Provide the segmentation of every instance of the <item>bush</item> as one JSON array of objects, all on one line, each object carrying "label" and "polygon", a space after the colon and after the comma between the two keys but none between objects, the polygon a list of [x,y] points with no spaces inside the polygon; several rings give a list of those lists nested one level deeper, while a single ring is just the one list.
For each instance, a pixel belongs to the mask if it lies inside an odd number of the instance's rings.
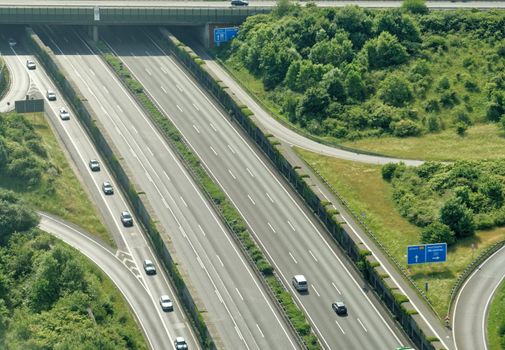
[{"label": "bush", "polygon": [[453,231],[446,225],[437,221],[425,227],[421,231],[421,235],[420,239],[421,243],[425,244],[434,243],[440,243],[444,242],[451,246],[455,241],[455,235]]},{"label": "bush", "polygon": [[384,165],[381,167],[382,178],[387,181],[391,181],[394,176],[399,164],[395,163],[388,163]]},{"label": "bush", "polygon": [[424,0],[404,0],[402,3],[402,9],[403,9],[414,14],[426,14],[430,11],[429,10]]},{"label": "bush", "polygon": [[454,231],[457,237],[464,237],[473,235],[475,229],[474,222],[473,213],[465,206],[461,202],[460,198],[453,198],[448,200],[440,210],[440,221],[448,226],[453,231]]},{"label": "bush", "polygon": [[409,82],[401,75],[397,74],[392,74],[387,77],[383,82],[380,89],[379,94],[380,99],[390,105],[398,107],[402,107],[413,99],[412,89]]},{"label": "bush", "polygon": [[400,120],[400,121],[392,123],[391,126],[392,131],[394,136],[402,137],[415,136],[419,136],[421,133],[421,128],[414,122],[410,120]]}]

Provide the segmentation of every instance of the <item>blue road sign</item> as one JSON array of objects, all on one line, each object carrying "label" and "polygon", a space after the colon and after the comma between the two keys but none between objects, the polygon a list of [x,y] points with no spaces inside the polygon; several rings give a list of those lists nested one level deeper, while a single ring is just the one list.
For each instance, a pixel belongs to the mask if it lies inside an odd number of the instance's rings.
[{"label": "blue road sign", "polygon": [[238,27],[229,27],[227,28],[214,28],[214,43],[218,45],[223,42],[227,42],[234,38],[236,36],[237,36],[238,31]]},{"label": "blue road sign", "polygon": [[426,262],[426,255],[425,246],[423,245],[416,245],[414,246],[408,246],[407,251],[407,264],[410,265],[418,264],[422,264]]},{"label": "blue road sign", "polygon": [[445,243],[439,243],[435,244],[427,244],[426,247],[426,263],[443,262],[447,261],[447,244]]}]

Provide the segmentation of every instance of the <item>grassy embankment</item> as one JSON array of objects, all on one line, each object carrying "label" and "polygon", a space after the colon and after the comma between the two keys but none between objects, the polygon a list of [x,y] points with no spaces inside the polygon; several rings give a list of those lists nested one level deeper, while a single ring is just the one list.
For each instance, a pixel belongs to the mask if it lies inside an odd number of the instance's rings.
[{"label": "grassy embankment", "polygon": [[504,348],[505,344],[505,313],[502,311],[505,310],[505,283],[503,282],[497,290],[489,309],[488,322],[487,329],[488,343],[489,349],[494,350],[499,350]]}]

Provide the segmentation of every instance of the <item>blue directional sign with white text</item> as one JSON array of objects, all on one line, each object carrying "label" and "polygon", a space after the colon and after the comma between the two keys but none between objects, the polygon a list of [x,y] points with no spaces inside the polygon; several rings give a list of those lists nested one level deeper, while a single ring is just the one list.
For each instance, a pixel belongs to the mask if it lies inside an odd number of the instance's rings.
[{"label": "blue directional sign with white text", "polygon": [[227,42],[231,40],[236,36],[237,36],[238,31],[238,27],[229,27],[227,28],[215,28],[214,31],[214,43],[219,46],[219,44],[223,42]]},{"label": "blue directional sign with white text", "polygon": [[407,264],[410,265],[418,264],[422,264],[426,262],[426,257],[425,246],[423,245],[416,245],[414,246],[408,246],[407,251]]},{"label": "blue directional sign with white text", "polygon": [[447,259],[447,244],[445,243],[438,243],[436,244],[427,244],[426,247],[426,263],[441,262],[445,262]]}]

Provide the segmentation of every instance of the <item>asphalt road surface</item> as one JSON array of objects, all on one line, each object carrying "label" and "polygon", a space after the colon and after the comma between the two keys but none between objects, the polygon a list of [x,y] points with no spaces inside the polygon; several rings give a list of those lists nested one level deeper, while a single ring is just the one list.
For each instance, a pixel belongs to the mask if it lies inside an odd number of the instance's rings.
[{"label": "asphalt road surface", "polygon": [[[212,100],[189,78],[187,74],[146,35],[124,29],[103,37],[122,59],[125,64],[141,82],[166,115],[175,123],[193,149],[233,202],[252,229],[255,237],[274,265],[286,286],[305,312],[326,349],[344,348],[349,349],[373,348],[392,349],[406,343],[401,333],[390,319],[388,314],[371,294],[363,290],[363,282],[338,249],[327,241],[325,234],[317,222],[263,157],[244,137],[227,116],[223,114]],[[311,285],[307,294],[298,294],[291,285],[291,277],[296,274],[304,274]],[[331,303],[338,300],[346,301],[349,309],[348,317],[339,317],[331,310]]]},{"label": "asphalt road surface", "polygon": [[114,75],[99,57],[92,55],[85,43],[65,29],[58,32],[50,30],[42,37],[57,55],[58,59],[97,113],[98,118],[107,128],[110,136],[131,170],[134,179],[140,186],[156,212],[160,222],[165,228],[176,250],[180,263],[179,268],[187,271],[197,296],[205,306],[211,327],[217,329],[224,348],[231,349],[265,349],[269,348],[288,349],[298,348],[292,336],[275,307],[262,288],[259,281],[219,220],[176,157],[142,111]]},{"label": "asphalt road surface", "polygon": [[488,350],[487,337],[487,318],[490,304],[497,289],[505,277],[505,247],[503,247],[495,253],[478,267],[462,286],[456,298],[453,308],[452,322],[454,333],[454,345],[456,350],[473,350],[477,349]]}]

